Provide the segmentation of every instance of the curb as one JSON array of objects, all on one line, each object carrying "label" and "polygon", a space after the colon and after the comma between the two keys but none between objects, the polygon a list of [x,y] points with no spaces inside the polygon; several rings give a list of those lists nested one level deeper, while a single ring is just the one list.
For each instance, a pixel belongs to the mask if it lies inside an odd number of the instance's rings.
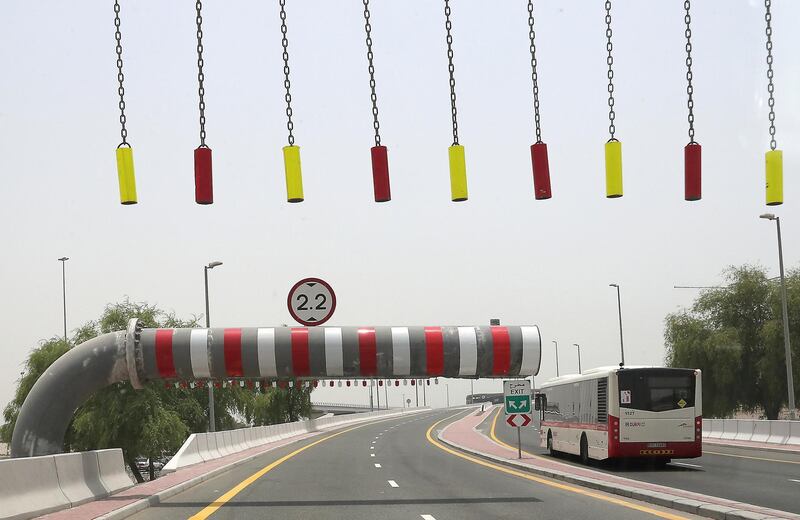
[{"label": "curb", "polygon": [[448,428],[443,428],[437,435],[438,440],[452,447],[488,460],[531,473],[605,492],[693,514],[718,520],[744,520],[791,519],[800,517],[792,513],[754,506],[772,514],[767,514],[725,506],[709,502],[705,502],[664,493],[626,486],[614,485],[595,479],[577,476],[571,473],[554,470],[548,470],[529,466],[515,461],[484,453],[445,439],[441,436]]},{"label": "curb", "polygon": [[[345,424],[333,428],[309,432],[301,438],[293,439],[289,442],[263,451],[220,467],[147,497],[126,505],[100,516],[96,517],[95,520],[119,520],[124,519],[152,506],[160,504],[161,502],[243,464],[247,463],[265,454],[309,438],[349,427],[356,424]],[[422,409],[408,410],[400,413],[392,414],[387,417],[378,417],[373,421],[360,421],[361,424],[391,419],[407,414],[413,414],[430,411],[429,407]]]},{"label": "curb", "polygon": [[797,448],[793,449],[785,447],[786,445],[775,444],[771,445],[770,444],[755,446],[732,444],[719,441],[724,441],[724,439],[706,438],[705,436],[702,440],[703,444],[707,444],[710,446],[721,446],[746,450],[760,450],[781,453],[800,455],[800,451]]}]

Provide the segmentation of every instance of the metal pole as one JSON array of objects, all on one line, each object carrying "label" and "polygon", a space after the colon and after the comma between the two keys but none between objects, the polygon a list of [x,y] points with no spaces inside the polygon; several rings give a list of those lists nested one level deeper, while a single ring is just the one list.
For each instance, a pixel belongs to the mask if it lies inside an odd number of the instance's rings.
[{"label": "metal pole", "polygon": [[369,387],[370,407],[370,411],[374,411],[373,393],[372,380],[370,380]]},{"label": "metal pole", "polygon": [[555,351],[556,369],[556,373],[557,377],[560,375],[559,370],[558,348],[558,344],[556,340],[551,341],[555,344]]},{"label": "metal pole", "polygon": [[[214,387],[213,382],[209,381],[208,384],[208,396],[209,418],[209,432],[215,432],[215,420],[214,397]],[[204,266],[205,297],[206,317],[206,328],[210,330],[209,298],[208,279],[208,266]]]},{"label": "metal pole", "polygon": [[423,384],[423,406],[425,407],[427,406],[426,395],[426,386],[428,381],[426,380],[425,384]]},{"label": "metal pole", "polygon": [[[380,404],[380,394],[379,387],[376,392],[377,404],[377,409],[379,410],[381,409]],[[373,380],[372,380],[373,382],[375,381]]]},{"label": "metal pole", "polygon": [[521,427],[517,426],[518,449],[518,458],[521,459]]},{"label": "metal pole", "polygon": [[782,241],[780,223],[780,218],[776,216],[778,242],[779,260],[781,285],[782,307],[783,327],[786,365],[787,375],[788,397],[790,420],[796,420],[796,414],[793,377],[792,369],[792,365],[788,315],[788,308],[782,249]]},{"label": "metal pole", "polygon": [[447,404],[447,408],[451,407],[450,406],[449,389],[449,384],[446,384],[446,388]]},{"label": "metal pole", "polygon": [[385,381],[385,401],[386,409],[390,408],[389,407],[388,402],[388,390],[389,382],[387,381]]},{"label": "metal pole", "polygon": [[474,380],[470,379],[470,392],[471,396],[473,399],[474,401]]},{"label": "metal pole", "polygon": [[583,373],[582,372],[581,365],[581,361],[580,346],[579,344],[575,344],[573,345],[577,347],[578,362],[579,374]]},{"label": "metal pole", "polygon": [[419,384],[420,380],[415,380],[415,406],[418,407],[419,407],[419,391],[418,393]]},{"label": "metal pole", "polygon": [[620,366],[624,366],[625,362],[624,357],[623,329],[622,321],[621,308],[621,303],[620,288],[618,284],[610,284],[610,286],[615,287],[617,291],[618,301],[618,311],[619,323],[620,339],[621,357],[621,361]]},{"label": "metal pole", "polygon": [[63,257],[58,259],[62,264],[62,282],[63,304],[63,322],[64,340],[66,344],[68,340],[67,337],[67,324],[66,301],[66,295],[65,272],[65,264],[69,257]]}]

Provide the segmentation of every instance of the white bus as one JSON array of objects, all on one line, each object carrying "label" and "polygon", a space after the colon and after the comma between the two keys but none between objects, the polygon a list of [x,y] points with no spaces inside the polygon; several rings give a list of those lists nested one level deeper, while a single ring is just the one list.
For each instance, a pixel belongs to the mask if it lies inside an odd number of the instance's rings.
[{"label": "white bus", "polygon": [[664,464],[673,458],[694,458],[702,455],[702,412],[701,371],[692,369],[649,367],[604,367],[585,371],[579,375],[566,375],[547,381],[536,396],[536,408],[540,410],[540,446],[549,449],[551,454],[561,452],[579,455],[585,464],[589,459],[652,458]]}]

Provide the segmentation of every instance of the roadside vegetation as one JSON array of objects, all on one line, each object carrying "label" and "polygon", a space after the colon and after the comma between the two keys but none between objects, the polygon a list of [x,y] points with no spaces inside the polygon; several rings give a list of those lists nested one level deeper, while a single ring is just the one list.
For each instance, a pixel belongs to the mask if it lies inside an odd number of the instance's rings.
[{"label": "roadside vegetation", "polygon": [[[728,417],[738,411],[762,414],[766,419],[776,420],[788,401],[780,280],[776,278],[769,278],[764,267],[746,265],[739,267],[731,267],[724,272],[725,286],[704,290],[695,300],[691,307],[668,315],[665,321],[666,362],[667,366],[700,368],[703,372],[703,415],[709,417]],[[793,377],[795,384],[796,401],[800,402],[800,299],[800,269],[788,271],[786,279],[790,337],[793,353]]]}]

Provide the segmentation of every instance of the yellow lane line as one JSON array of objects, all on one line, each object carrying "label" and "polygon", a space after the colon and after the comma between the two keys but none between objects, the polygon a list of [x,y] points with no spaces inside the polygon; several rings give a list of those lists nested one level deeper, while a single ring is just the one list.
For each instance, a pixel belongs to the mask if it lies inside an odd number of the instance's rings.
[{"label": "yellow lane line", "polygon": [[747,459],[758,460],[791,464],[800,464],[800,461],[793,461],[781,459],[776,459],[761,457],[731,454],[711,451],[703,450],[703,455],[710,454],[729,457],[733,457]]},{"label": "yellow lane line", "polygon": [[589,497],[670,520],[688,520],[686,517],[658,510],[621,499],[565,484],[499,465],[465,454],[445,446],[437,441],[431,436],[431,432],[441,423],[460,414],[456,414],[435,422],[426,432],[426,438],[431,444],[448,453],[482,466],[507,474],[562,490]]},{"label": "yellow lane line", "polygon": [[198,513],[190,517],[189,520],[205,520],[247,487],[273,469],[288,460],[308,449],[323,442],[353,430],[378,423],[387,421],[399,418],[393,417],[377,421],[373,421],[346,429],[323,438],[306,445],[276,460],[245,479],[215,500]]}]

